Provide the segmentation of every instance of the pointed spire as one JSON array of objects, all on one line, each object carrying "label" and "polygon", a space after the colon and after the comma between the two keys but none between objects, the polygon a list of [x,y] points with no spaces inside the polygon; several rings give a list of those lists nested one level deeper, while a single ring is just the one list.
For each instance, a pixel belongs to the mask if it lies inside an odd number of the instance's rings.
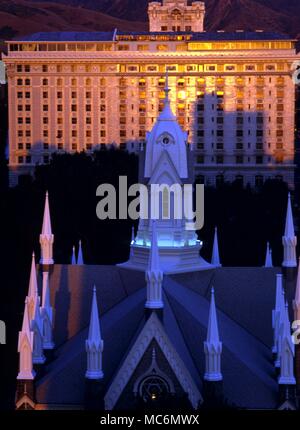
[{"label": "pointed spire", "polygon": [[72,250],[71,265],[75,265],[77,264],[76,259],[76,257],[75,246],[73,246]]},{"label": "pointed spire", "polygon": [[84,265],[83,255],[82,248],[82,243],[80,239],[79,243],[78,256],[77,261],[77,265]]},{"label": "pointed spire", "polygon": [[44,211],[43,221],[42,230],[42,235],[46,235],[51,236],[52,234],[51,222],[49,204],[49,199],[48,190],[46,193]]},{"label": "pointed spire", "polygon": [[52,233],[51,221],[49,203],[49,199],[48,192],[46,192],[43,221],[42,230],[40,235],[41,255],[40,264],[47,266],[54,264],[53,257],[53,248],[54,236]]},{"label": "pointed spire", "polygon": [[211,301],[210,305],[208,326],[207,335],[207,339],[204,343],[204,350],[206,358],[206,363],[204,379],[207,381],[214,381],[214,382],[222,380],[221,366],[221,362],[222,344],[219,339],[219,335],[217,318],[214,289],[212,287],[211,294]]},{"label": "pointed spire", "polygon": [[218,239],[218,231],[216,226],[215,230],[214,241],[213,247],[211,264],[216,267],[221,267],[219,252]]},{"label": "pointed spire", "polygon": [[93,294],[92,307],[90,319],[89,333],[88,338],[89,342],[93,342],[98,345],[98,344],[101,340],[101,333],[100,326],[98,309],[96,291],[96,287],[94,286],[93,290]]},{"label": "pointed spire", "polygon": [[38,296],[37,296],[35,300],[34,309],[34,317],[31,322],[31,329],[34,334],[33,350],[33,354],[32,358],[34,364],[43,364],[46,360],[44,355],[43,352],[43,340],[42,331],[43,333],[40,305],[40,300]]},{"label": "pointed spire", "polygon": [[88,338],[86,341],[87,363],[87,370],[85,375],[87,379],[91,379],[96,380],[102,379],[104,375],[102,368],[102,354],[104,346],[103,341],[101,337],[101,333],[99,317],[97,301],[96,292],[96,288],[94,285],[93,294],[92,307],[91,312],[89,329]]},{"label": "pointed spire", "polygon": [[37,277],[36,270],[35,255],[33,251],[32,258],[31,269],[29,285],[28,294],[28,298],[35,298],[38,294],[38,290]]},{"label": "pointed spire", "polygon": [[207,342],[211,343],[215,345],[219,343],[219,335],[217,319],[215,301],[215,295],[214,288],[212,288],[211,293],[211,301],[210,305],[209,318],[207,336]]},{"label": "pointed spire", "polygon": [[265,268],[271,268],[273,267],[272,254],[272,250],[270,249],[270,245],[268,241],[267,246],[266,256],[265,263]]},{"label": "pointed spire", "polygon": [[176,118],[172,111],[170,104],[170,101],[169,94],[171,90],[169,87],[169,80],[168,67],[166,70],[165,86],[164,91],[165,92],[164,107],[158,118],[159,121],[176,121]]},{"label": "pointed spire", "polygon": [[156,221],[152,221],[152,234],[151,247],[149,257],[148,269],[146,273],[147,291],[147,300],[145,306],[148,309],[161,309],[164,307],[162,299],[162,289],[163,273],[160,268],[159,255],[158,241],[157,236]]},{"label": "pointed spire", "polygon": [[28,305],[28,299],[26,298],[24,310],[24,314],[23,318],[22,329],[19,333],[18,345],[19,359],[19,372],[17,378],[19,380],[33,380],[35,376],[35,372],[33,370],[33,361],[32,357],[33,347],[33,333],[31,330],[30,325]]},{"label": "pointed spire", "polygon": [[296,255],[296,251],[297,239],[295,235],[293,218],[291,200],[291,196],[289,192],[288,199],[285,228],[284,237],[283,235],[282,241],[284,249],[284,259],[282,264],[284,268],[285,267],[290,268],[297,267]]},{"label": "pointed spire", "polygon": [[169,94],[170,90],[169,85],[169,73],[168,68],[167,66],[166,71],[165,86],[164,90],[165,94],[165,104],[169,103],[170,102],[169,99]]},{"label": "pointed spire", "polygon": [[288,201],[286,219],[285,230],[285,234],[283,234],[287,237],[293,237],[295,236],[294,227],[293,217],[292,210],[291,199],[291,195],[289,192],[288,197]]}]

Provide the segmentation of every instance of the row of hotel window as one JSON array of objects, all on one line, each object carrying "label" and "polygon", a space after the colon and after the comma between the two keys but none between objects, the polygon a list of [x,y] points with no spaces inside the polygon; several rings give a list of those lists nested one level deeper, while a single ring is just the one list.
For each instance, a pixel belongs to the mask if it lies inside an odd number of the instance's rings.
[{"label": "row of hotel window", "polygon": [[[211,178],[207,178],[203,175],[197,175],[196,180],[197,183],[210,185],[211,183]],[[256,175],[254,179],[255,187],[259,187],[263,186],[264,182],[264,176],[262,175]],[[216,186],[220,186],[224,184],[226,179],[225,175],[216,175],[215,182]],[[235,181],[241,185],[244,185],[245,179],[243,175],[236,175],[234,179]],[[282,182],[284,178],[282,175],[275,175],[273,179]],[[265,179],[270,179],[270,177],[269,177]]]},{"label": "row of hotel window", "polygon": [[[270,84],[276,83],[276,86],[283,86],[285,82],[282,76],[275,77],[274,82],[271,76],[267,79],[261,76],[255,78],[249,77],[247,79],[243,77],[235,77],[235,83],[238,87],[242,87],[248,84],[256,83],[257,87],[264,87],[267,82]],[[100,78],[98,83],[94,81],[90,78],[85,78],[85,86],[91,86],[93,81],[94,85],[99,83],[100,86],[106,86],[106,78]],[[185,87],[186,84],[194,86],[191,82],[190,78],[180,78],[177,82],[177,87]],[[151,85],[156,85],[157,83],[159,87],[165,87],[165,79],[161,77],[162,78],[151,78]],[[134,86],[135,82],[129,79],[121,78],[119,82],[120,87]],[[32,81],[28,78],[23,80],[22,78],[17,78],[17,86],[30,86]],[[205,90],[206,80],[205,78],[197,78],[196,81],[196,85],[200,87],[199,89]],[[215,82],[217,86],[222,87],[226,84],[224,77],[216,77]],[[64,86],[65,81],[61,78],[56,79],[56,86]],[[144,78],[140,78],[138,84],[139,82],[139,87],[146,87],[146,81]],[[49,86],[49,79],[43,78],[41,82],[42,86]],[[71,86],[77,86],[79,81],[75,78],[71,78]],[[228,86],[232,87],[235,85],[232,83]],[[221,91],[224,88],[220,88]]]},{"label": "row of hotel window", "polygon": [[[126,44],[122,43],[118,44],[106,43],[82,43],[33,43],[9,44],[9,51],[13,52],[20,51],[38,51],[42,52],[49,51],[86,51],[90,52],[95,51],[110,51],[115,49],[122,51],[136,50],[141,51],[147,51],[153,48],[153,44]],[[245,41],[233,42],[193,42],[182,44],[176,44],[175,49],[179,51],[190,50],[240,50],[247,49],[251,50],[258,49],[290,49],[294,46],[291,41],[276,41],[272,42],[266,41]],[[117,36],[117,40],[128,40],[128,38],[137,41],[177,41],[190,40],[190,36],[178,35],[155,35],[151,35],[121,36]],[[159,51],[170,51],[170,44],[158,44],[154,46]]]},{"label": "row of hotel window", "polygon": [[[188,65],[184,64],[162,65],[142,65],[136,64],[134,65],[116,64],[117,69],[115,71],[122,73],[143,72],[154,72],[156,73],[161,72],[165,73],[168,69],[169,72],[190,72],[188,73],[204,72],[281,72],[285,71],[288,64],[284,63],[270,64],[259,63],[255,64],[192,64]],[[69,72],[73,73],[80,72],[92,73],[102,71],[100,72],[111,71],[104,66],[102,66],[87,64],[89,65],[82,66],[72,65],[66,69],[63,65],[58,65],[54,68],[47,65],[42,65],[40,69],[35,68],[35,72],[49,73],[50,72],[56,73]],[[17,73],[29,73],[32,71],[30,65],[24,65],[18,64],[16,68]]]},{"label": "row of hotel window", "polygon": [[[25,156],[18,156],[18,164],[31,164],[32,162],[32,158],[29,154]],[[224,156],[220,155],[211,158],[211,162],[213,163],[220,164],[224,164]],[[263,156],[256,156],[255,159],[255,164],[260,165],[265,163],[266,161]],[[281,156],[277,156],[275,157],[275,161],[278,165],[279,164],[283,163],[285,157]],[[244,157],[242,156],[236,156],[236,164],[244,164]],[[197,164],[204,164],[205,160],[204,161],[204,156],[198,156],[197,160]],[[48,163],[50,158],[49,155],[46,155],[43,157],[44,163]],[[73,145],[71,150],[77,151],[78,149],[77,145]],[[250,157],[248,157],[248,163],[253,163],[253,159],[252,161]],[[272,161],[271,157],[267,157],[267,162],[272,162]],[[91,150],[93,146],[87,146],[86,150]]]}]

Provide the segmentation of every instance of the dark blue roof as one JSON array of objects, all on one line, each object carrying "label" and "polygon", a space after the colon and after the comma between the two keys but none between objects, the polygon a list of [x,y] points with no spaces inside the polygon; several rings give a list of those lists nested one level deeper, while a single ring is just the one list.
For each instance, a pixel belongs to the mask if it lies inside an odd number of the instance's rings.
[{"label": "dark blue roof", "polygon": [[[172,36],[185,35],[191,35],[190,41],[219,41],[252,40],[291,40],[290,36],[272,32],[263,32],[259,31],[255,32],[242,31],[230,32],[202,32],[196,33],[174,32],[167,33],[165,32],[132,32],[118,31],[116,36],[134,36],[134,37],[147,35],[151,36],[166,35]],[[31,35],[22,37],[18,41],[56,42],[89,41],[113,41],[114,31],[110,32],[45,32],[35,33]]]}]

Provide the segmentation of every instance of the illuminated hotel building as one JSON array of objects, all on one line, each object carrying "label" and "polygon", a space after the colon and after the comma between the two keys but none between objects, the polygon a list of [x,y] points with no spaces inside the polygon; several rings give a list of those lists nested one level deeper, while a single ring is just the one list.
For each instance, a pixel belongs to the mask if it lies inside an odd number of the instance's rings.
[{"label": "illuminated hotel building", "polygon": [[39,33],[8,43],[8,53],[3,59],[7,68],[9,92],[9,160],[11,185],[17,184],[18,175],[32,172],[36,163],[48,163],[53,152],[91,151],[104,145],[113,143],[134,151],[152,127],[163,105],[165,74],[168,68],[171,105],[180,125],[188,132],[188,141],[193,147],[195,174],[200,181],[208,185],[237,179],[245,184],[258,185],[270,177],[286,180],[292,188],[294,181],[295,86],[292,79],[291,66],[296,58],[295,41],[285,36],[261,31],[203,32],[204,6],[203,2],[195,2],[189,7],[186,0],[176,1],[164,0],[162,4],[158,2],[149,3],[150,31],[143,33],[114,31],[110,32],[66,33]]}]

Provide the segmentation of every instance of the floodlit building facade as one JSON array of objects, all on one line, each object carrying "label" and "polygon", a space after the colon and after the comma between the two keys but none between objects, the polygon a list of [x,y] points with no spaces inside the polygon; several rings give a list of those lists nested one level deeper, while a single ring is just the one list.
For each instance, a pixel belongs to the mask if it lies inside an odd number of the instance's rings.
[{"label": "floodlit building facade", "polygon": [[48,163],[53,152],[91,151],[107,144],[115,144],[134,152],[146,138],[163,106],[165,75],[168,69],[171,92],[171,106],[181,127],[188,132],[188,142],[193,149],[194,171],[198,181],[209,185],[237,179],[245,184],[258,185],[270,177],[286,180],[292,188],[294,181],[295,84],[292,79],[291,65],[296,59],[295,41],[285,36],[260,31],[252,32],[203,32],[204,4],[200,1],[188,6],[186,1],[174,1],[164,0],[162,4],[158,2],[149,3],[150,31],[143,33],[114,31],[110,32],[64,33],[39,33],[17,40],[8,42],[8,54],[3,58],[6,65],[9,89],[9,160],[11,185],[16,184],[20,174],[33,173],[36,163]]}]

